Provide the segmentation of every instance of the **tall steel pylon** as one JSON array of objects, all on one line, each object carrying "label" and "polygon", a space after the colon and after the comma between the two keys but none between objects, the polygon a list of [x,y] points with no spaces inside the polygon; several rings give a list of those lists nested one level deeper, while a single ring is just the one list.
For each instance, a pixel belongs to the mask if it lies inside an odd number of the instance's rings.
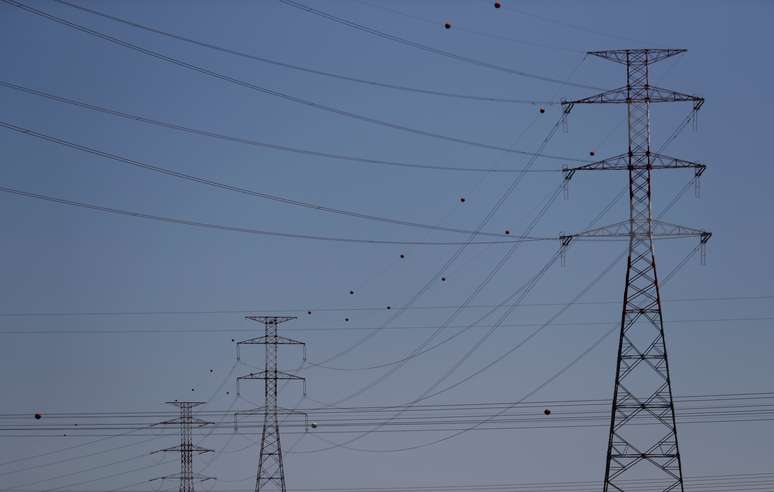
[{"label": "tall steel pylon", "polygon": [[264,418],[261,440],[261,445],[255,489],[256,492],[266,492],[273,491],[286,492],[285,476],[280,433],[279,413],[294,413],[293,411],[279,408],[278,382],[282,380],[303,382],[305,395],[305,378],[278,370],[278,345],[299,345],[304,347],[304,360],[306,356],[304,343],[278,335],[278,325],[297,318],[294,317],[272,316],[247,316],[246,319],[263,323],[265,328],[264,336],[244,340],[237,343],[237,360],[240,360],[240,345],[265,345],[265,366],[263,371],[237,377],[237,394],[241,393],[238,386],[241,380],[264,380],[264,408],[237,413],[246,414],[262,414]]},{"label": "tall steel pylon", "polygon": [[628,480],[644,478],[655,479],[653,489],[683,491],[683,477],[662,314],[662,310],[653,244],[653,238],[699,236],[701,250],[712,235],[708,232],[662,222],[652,217],[652,187],[651,174],[654,169],[688,168],[694,170],[696,180],[704,172],[705,165],[662,155],[651,151],[650,124],[650,103],[691,101],[695,112],[702,106],[704,99],[651,85],[649,79],[650,65],[686,51],[681,49],[627,49],[591,52],[589,54],[625,65],[627,70],[626,86],[574,101],[563,101],[565,115],[577,104],[626,104],[628,115],[628,153],[582,166],[564,169],[566,181],[577,171],[606,170],[627,170],[629,175],[629,220],[563,238],[564,246],[574,237],[593,238],[628,237],[629,248],[607,454],[603,491],[624,491]]},{"label": "tall steel pylon", "polygon": [[192,437],[194,426],[202,427],[211,423],[194,417],[192,409],[197,406],[204,404],[204,402],[180,401],[166,402],[179,408],[179,418],[163,422],[156,425],[168,425],[175,424],[179,426],[180,432],[180,445],[156,451],[150,454],[162,452],[178,452],[180,456],[180,474],[159,477],[151,480],[179,479],[179,492],[194,492],[194,482],[211,480],[215,478],[193,473],[193,455],[211,452],[213,451],[193,444]]}]

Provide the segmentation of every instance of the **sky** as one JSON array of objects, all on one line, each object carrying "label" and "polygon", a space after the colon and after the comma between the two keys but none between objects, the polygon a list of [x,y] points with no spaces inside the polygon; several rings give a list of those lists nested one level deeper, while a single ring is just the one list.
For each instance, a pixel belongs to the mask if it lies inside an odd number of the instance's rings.
[{"label": "sky", "polygon": [[[1,81],[122,112],[233,137],[230,141],[153,126],[0,86],[1,187],[133,212],[231,227],[362,241],[329,241],[251,234],[113,214],[0,192],[0,220],[4,226],[0,304],[0,404],[7,423],[0,433],[0,490],[176,490],[175,480],[146,480],[176,473],[177,461],[148,452],[176,444],[176,432],[95,438],[115,431],[68,430],[54,437],[35,429],[69,413],[139,412],[174,418],[171,399],[206,401],[203,412],[248,409],[262,403],[260,382],[244,382],[238,398],[234,379],[262,365],[261,347],[247,347],[237,363],[233,341],[261,335],[261,326],[243,317],[254,313],[298,316],[280,328],[284,335],[307,342],[308,360],[293,348],[280,349],[280,366],[307,378],[307,397],[297,385],[282,387],[283,407],[400,405],[447,386],[426,404],[607,399],[612,394],[617,342],[615,332],[624,282],[624,242],[578,243],[547,270],[500,327],[487,336],[493,318],[402,364],[390,364],[475,322],[486,309],[464,309],[436,339],[429,338],[464,303],[496,306],[536,275],[558,253],[558,240],[523,242],[482,289],[476,290],[509,250],[505,244],[472,244],[450,262],[458,246],[367,242],[461,242],[469,235],[361,219],[214,187],[35,137],[27,131],[210,181],[339,210],[469,231],[477,228],[517,177],[518,182],[483,230],[549,238],[583,230],[627,184],[626,173],[577,173],[558,199],[562,166],[626,151],[625,107],[576,106],[562,129],[560,102],[626,84],[624,67],[583,54],[592,50],[650,47],[686,48],[688,52],[652,66],[653,84],[706,98],[694,130],[690,124],[663,153],[708,165],[698,198],[685,192],[663,220],[713,232],[705,267],[693,256],[663,287],[665,325],[675,396],[772,392],[772,269],[769,257],[772,167],[768,165],[772,72],[770,57],[772,4],[764,1],[642,1],[505,1],[499,10],[489,0],[305,0],[306,5],[417,43],[538,77],[524,76],[421,50],[273,1],[73,1],[113,16],[258,57],[380,83],[498,99],[485,101],[410,92],[316,75],[172,39],[51,1],[23,1],[31,7],[206,70],[191,70],[106,41],[3,2],[0,8]],[[325,417],[311,413],[321,424],[305,433],[298,424],[283,436],[288,490],[451,484],[602,481],[608,424],[580,427],[474,430],[455,437],[441,425],[412,432],[373,432],[343,447],[353,436],[325,426]],[[773,422],[690,422],[678,428],[686,477],[771,472]],[[195,457],[195,468],[219,479],[201,484],[202,490],[251,490],[255,479],[259,428],[233,435],[221,424],[216,431],[196,430],[196,442],[217,452]],[[693,177],[689,170],[668,170],[654,176],[654,213],[659,214]],[[657,149],[692,110],[684,103],[652,108],[653,147]],[[656,252],[662,279],[696,248],[696,239],[657,241]],[[337,159],[249,144],[243,140],[375,160],[441,166],[436,169]],[[608,271],[574,304],[523,345],[530,332],[552,318],[602,272]],[[597,226],[626,219],[627,203],[618,200]],[[538,422],[561,416],[561,409],[546,417],[540,404],[532,409]],[[486,172],[482,169],[519,170],[529,166],[544,173]],[[502,148],[551,154],[535,159]],[[400,310],[406,305],[447,308]]]}]

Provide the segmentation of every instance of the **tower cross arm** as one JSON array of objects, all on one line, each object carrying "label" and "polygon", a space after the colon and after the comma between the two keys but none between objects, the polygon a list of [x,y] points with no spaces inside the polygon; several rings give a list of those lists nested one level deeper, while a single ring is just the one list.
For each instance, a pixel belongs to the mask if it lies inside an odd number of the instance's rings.
[{"label": "tower cross arm", "polygon": [[561,103],[564,108],[566,113],[576,104],[621,104],[643,102],[653,103],[670,102],[693,102],[696,111],[704,104],[704,98],[698,96],[687,94],[669,89],[665,89],[650,85],[643,86],[626,86],[614,89],[580,99],[572,100],[563,100]]},{"label": "tower cross arm", "polygon": [[695,169],[695,176],[701,176],[706,169],[707,165],[672,157],[656,153],[650,153],[650,159],[643,160],[646,162],[638,163],[640,159],[634,159],[628,154],[623,154],[602,160],[580,166],[562,168],[564,174],[565,180],[570,180],[576,171],[612,170],[659,169]]},{"label": "tower cross arm", "polygon": [[304,377],[299,376],[282,371],[267,371],[264,370],[252,373],[237,377],[237,380],[262,380],[266,379],[289,380],[298,380],[305,381]]},{"label": "tower cross arm", "polygon": [[277,335],[276,337],[270,337],[262,336],[248,339],[237,342],[237,345],[264,344],[262,345],[269,344],[292,345],[305,345],[305,342],[300,341]]},{"label": "tower cross arm", "polygon": [[[240,410],[234,411],[234,416],[247,415],[264,415],[273,413],[265,407],[251,408],[253,409]],[[308,412],[301,410],[293,408],[287,408],[278,406],[275,412],[279,415],[296,415],[307,416]]]},{"label": "tower cross arm", "polygon": [[212,452],[214,452],[214,450],[196,445],[185,446],[181,445],[176,446],[157,450],[150,453],[150,454],[154,454],[162,452],[177,452],[190,451],[191,453],[202,454]]},{"label": "tower cross arm", "polygon": [[168,425],[189,424],[193,427],[202,427],[213,424],[213,422],[197,418],[191,417],[192,418],[185,419],[177,418],[152,424],[152,426]]},{"label": "tower cross arm", "polygon": [[[216,477],[207,476],[199,473],[194,473],[190,478],[193,480],[201,481],[216,480]],[[187,478],[180,474],[175,474],[171,475],[167,475],[150,479],[149,481],[151,481]]]},{"label": "tower cross arm", "polygon": [[[590,240],[607,240],[619,238],[628,238],[635,234],[640,234],[634,230],[640,228],[639,224],[635,225],[630,220],[626,220],[603,227],[592,229],[569,235],[560,236],[563,246],[567,246],[573,239]],[[706,243],[711,238],[712,233],[704,230],[691,228],[654,219],[649,221],[649,229],[644,233],[655,239],[672,239],[694,237],[698,237],[701,243]]]},{"label": "tower cross arm", "polygon": [[634,62],[643,62],[647,64],[652,64],[663,60],[667,58],[681,54],[687,51],[686,49],[678,49],[672,48],[660,49],[647,48],[643,49],[621,49],[594,51],[587,52],[587,54],[609,60],[617,63],[626,64]]}]

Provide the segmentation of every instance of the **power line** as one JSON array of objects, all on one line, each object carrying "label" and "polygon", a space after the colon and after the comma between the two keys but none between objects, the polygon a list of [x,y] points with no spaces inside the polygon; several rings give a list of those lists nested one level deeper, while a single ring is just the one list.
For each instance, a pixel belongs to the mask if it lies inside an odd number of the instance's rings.
[{"label": "power line", "polygon": [[585,26],[570,23],[558,20],[545,16],[525,11],[519,8],[513,7],[512,2],[505,6],[504,10],[509,13],[516,13],[520,15],[527,16],[544,22],[579,31],[619,40],[638,43],[639,44],[652,45],[652,42],[640,40],[626,36],[608,33],[592,29]]},{"label": "power line", "polygon": [[[419,444],[388,449],[357,448],[350,446],[350,444],[372,433],[380,430],[380,426],[374,427],[360,434],[341,443],[333,442],[319,436],[315,436],[325,443],[325,447],[304,452],[310,454],[337,448],[341,448],[353,451],[373,453],[388,453],[409,451],[439,444],[481,427],[511,408],[527,400],[559,378],[596,349],[609,336],[615,331],[615,326],[604,333],[574,358],[525,394],[518,401],[506,408],[484,419],[464,428],[455,430],[446,436]],[[426,394],[421,398],[410,401],[407,405],[415,404],[423,400],[434,397],[458,386],[481,374],[500,362],[519,348],[524,344],[524,339],[478,370],[464,378],[434,393]],[[665,284],[678,271],[684,266],[686,262],[680,262],[667,276],[664,281]],[[695,255],[699,248],[697,245],[687,256],[689,257]],[[549,324],[548,323],[527,337],[531,337]],[[400,416],[402,412],[398,412],[392,416]]]},{"label": "power line", "polygon": [[[497,491],[523,491],[590,492],[598,490],[601,482],[594,480],[576,480],[572,481],[490,482],[473,483],[453,482],[431,482],[386,486],[376,486],[372,484],[361,486],[350,485],[335,487],[293,488],[300,492],[450,492],[469,491],[474,492]],[[759,472],[757,473],[729,473],[686,476],[686,482],[693,487],[702,487],[702,491],[748,491],[761,490],[759,487],[774,486],[774,472]],[[626,481],[627,491],[646,491],[658,488],[663,482],[651,479],[631,479]],[[214,492],[253,492],[248,489],[225,488],[212,490]],[[225,483],[236,483],[244,480],[219,480]],[[91,490],[86,492],[111,492],[113,491]],[[46,492],[42,491],[25,490],[24,492]],[[138,490],[130,492],[148,492]],[[73,490],[67,492],[83,492]],[[8,492],[22,492],[12,490]]]},{"label": "power line", "polygon": [[185,126],[175,123],[149,118],[138,114],[119,111],[115,109],[96,105],[0,80],[0,86],[77,107],[133,121],[204,137],[235,143],[310,156],[356,163],[414,169],[474,173],[517,173],[521,172],[538,173],[559,173],[562,169],[532,169],[528,170],[507,168],[458,167],[418,162],[409,162],[379,159],[332,153],[297,147],[276,144],[209,131]]},{"label": "power line", "polygon": [[[461,409],[473,409],[477,411],[484,409],[496,409],[501,407],[536,408],[541,410],[546,407],[555,408],[569,406],[597,406],[608,407],[612,400],[608,398],[591,398],[579,399],[570,399],[526,400],[519,403],[512,401],[473,401],[440,403],[396,404],[392,403],[334,407],[326,405],[315,407],[297,407],[305,413],[326,414],[386,412],[408,407],[410,412],[439,411],[457,411]],[[146,418],[155,423],[158,419],[177,416],[177,412],[166,410],[109,410],[105,411],[85,411],[45,412],[45,419],[76,418]],[[675,396],[675,403],[686,404],[728,402],[766,400],[774,400],[774,391],[753,391],[749,392],[716,393],[698,393]],[[234,414],[230,407],[225,410],[207,410],[196,413],[203,417],[212,418]],[[31,414],[27,412],[0,412],[0,419],[13,419],[28,420]]]},{"label": "power line", "polygon": [[[148,171],[199,184],[227,191],[272,201],[286,205],[314,210],[320,212],[344,216],[353,218],[422,229],[463,234],[474,234],[472,230],[422,223],[363,213],[355,211],[335,208],[313,203],[292,199],[287,197],[258,191],[188,174],[182,172],[100,150],[9,123],[0,120],[0,126],[19,133],[107,159],[126,164]],[[504,233],[482,232],[475,232],[480,236],[506,238],[510,235]],[[523,240],[532,240],[538,238],[522,237]],[[539,238],[543,239],[556,239],[554,238]]]},{"label": "power line", "polygon": [[[314,313],[321,312],[347,312],[370,311],[384,311],[386,306],[318,307],[304,308],[247,308],[203,310],[153,311],[142,310],[132,311],[82,311],[40,312],[0,312],[0,317],[92,316],[128,316],[185,315],[236,314],[274,312],[302,313],[310,311]],[[774,299],[774,295],[761,295],[759,296],[720,296],[698,297],[670,298],[664,299],[661,303],[719,302],[724,301],[746,301]],[[463,307],[459,305],[421,305],[404,308],[408,310],[418,311],[427,310],[448,310],[460,308],[471,310],[480,309],[488,309],[500,306],[496,304],[470,304]],[[598,300],[596,301],[577,301],[575,305],[619,305],[621,300]],[[521,303],[518,307],[545,307],[564,306],[567,302],[544,302],[540,303]]]},{"label": "power line", "polygon": [[[213,334],[246,332],[251,330],[246,329],[188,328],[123,328],[116,330],[94,329],[32,329],[0,330],[0,335],[44,335],[67,334],[82,334],[86,335],[109,334],[123,335],[130,334]],[[382,329],[390,331],[414,331],[421,330],[491,328],[495,326],[509,328],[538,327],[543,326],[545,322],[520,323],[484,324],[474,323],[451,325],[416,325],[390,326]],[[691,324],[770,321],[774,320],[774,316],[754,316],[747,317],[705,318],[683,319],[666,319],[671,324]],[[288,331],[303,332],[332,332],[371,331],[376,327],[340,327],[293,328]],[[604,320],[583,321],[551,322],[551,326],[602,326],[615,324],[616,320]],[[311,366],[339,370],[350,370],[359,371],[384,367],[408,359],[402,358],[390,363],[354,368],[335,368],[320,364],[310,364]],[[457,338],[461,333],[457,333],[437,344],[429,346],[435,348],[451,339]],[[239,313],[258,312],[256,311],[242,311]],[[422,355],[430,350],[421,350]]]},{"label": "power line", "polygon": [[365,239],[289,233],[233,226],[182,219],[102,206],[90,203],[77,201],[0,186],[0,192],[76,207],[84,208],[105,213],[157,221],[165,223],[181,225],[207,229],[242,233],[246,234],[296,239],[357,244],[390,245],[435,246],[483,245],[510,244],[517,240],[451,241],[408,241]]},{"label": "power line", "polygon": [[[429,338],[418,347],[404,357],[388,362],[355,368],[334,367],[327,365],[327,361],[309,364],[313,366],[342,371],[361,370],[368,370],[395,366],[371,383],[346,398],[349,398],[379,383],[398,370],[410,360],[418,356],[426,353],[460,336],[492,314],[498,309],[510,303],[508,310],[497,323],[501,323],[505,320],[529,291],[523,292],[521,287],[504,301],[463,329],[438,343],[428,347],[429,343],[444,329],[444,325],[437,328]],[[509,353],[517,349],[548,326],[568,309],[609,271],[614,266],[615,260],[594,280],[585,288],[569,303],[565,305],[549,320],[532,333],[529,337],[512,349]],[[527,234],[540,219],[560,193],[561,187],[554,192],[530,225],[527,230]],[[479,285],[479,291],[499,270],[515,250],[513,246],[491,272],[485,281]],[[593,227],[618,200],[623,197],[623,193],[615,197],[607,207],[591,221],[588,227]],[[430,396],[435,396],[451,389],[480,373],[476,372],[471,376],[443,389]],[[348,350],[357,347],[370,337],[374,336],[381,329],[376,329],[373,333],[352,345]],[[661,212],[663,216],[675,202],[682,197],[682,191],[680,191],[668,208]],[[445,324],[449,324],[460,311],[457,308]],[[498,327],[494,324],[484,338],[489,337]],[[476,294],[476,291],[465,301],[469,303]],[[543,141],[543,146],[550,140],[552,133]],[[499,359],[481,371],[485,370],[501,360]],[[675,133],[678,133],[685,127],[681,125]],[[556,125],[551,132],[556,130],[560,122]],[[519,296],[519,302],[512,301]],[[679,265],[675,271],[683,266]]]},{"label": "power line", "polygon": [[[533,47],[579,54],[585,54],[584,51],[571,48],[549,45],[528,40],[515,38],[498,34],[471,29],[461,25],[455,21],[453,29],[463,32],[482,37]],[[407,18],[433,25],[437,27],[440,23],[436,20],[410,13],[394,8],[362,0],[351,0],[351,1]]]},{"label": "power line", "polygon": [[[422,287],[387,320],[380,326],[347,347],[321,361],[314,362],[323,366],[337,359],[350,353],[377,335],[384,328],[400,317],[404,311],[402,307],[413,306],[435,283],[438,278],[443,279],[444,272],[450,268],[464,252],[468,245],[461,245],[425,283]],[[513,179],[506,190],[501,194],[496,203],[492,206],[487,214],[479,223],[476,230],[482,230],[502,206],[520,184],[525,175],[521,173]],[[406,363],[404,361],[350,395],[351,396],[369,389],[383,381]],[[542,152],[555,135],[563,122],[560,118],[549,131],[538,147],[538,151]],[[538,156],[533,156],[528,161],[525,168],[530,169],[536,162]],[[418,347],[419,351],[440,332],[436,331],[422,344]],[[531,227],[540,219],[545,212],[545,207],[535,219]],[[503,260],[496,269],[497,271],[505,265]],[[512,249],[506,253],[506,259],[513,253]],[[552,201],[548,200],[546,207],[551,205]],[[470,240],[474,239],[476,235],[471,235]],[[473,302],[469,298],[466,303]]]},{"label": "power line", "polygon": [[375,29],[334,15],[293,0],[278,0],[279,2],[289,6],[346,26],[390,41],[461,62],[510,74],[556,84],[586,89],[599,89],[595,87],[531,73],[487,62],[433,47]]},{"label": "power line", "polygon": [[[519,104],[534,104],[553,105],[560,103],[557,101],[552,101],[533,99],[519,99],[485,96],[479,96],[417,88],[354,77],[332,72],[319,70],[248,53],[205,42],[156,28],[70,2],[63,0],[53,0],[59,3],[85,12],[169,38],[247,59],[285,68],[346,81],[377,87],[392,89],[407,92],[451,98],[488,102]],[[584,54],[579,50],[567,50],[576,53]]]},{"label": "power line", "polygon": [[[371,370],[390,367],[392,368],[373,382],[360,390],[347,396],[346,400],[352,398],[382,381],[404,366],[407,362],[438,348],[453,340],[490,315],[491,311],[455,334],[437,343],[431,345],[432,341],[436,338],[454,322],[463,311],[463,307],[473,302],[501,270],[517,251],[517,246],[513,244],[490,270],[487,275],[466,298],[462,305],[448,316],[440,326],[418,346],[401,358],[387,362],[371,364],[367,366],[355,368],[349,368],[333,367],[325,364],[311,363],[309,364],[330,369],[347,371],[358,370]],[[553,257],[546,264],[535,276],[528,279],[517,291],[519,301],[523,300],[536,284],[548,270],[553,262]],[[529,234],[543,217],[559,195],[562,187],[558,187],[549,197],[540,210],[528,225],[523,234]],[[512,304],[518,305],[518,301]]]},{"label": "power line", "polygon": [[[1,0],[20,9],[109,42],[186,69],[242,87],[258,92],[280,98],[294,103],[380,126],[435,139],[486,149],[522,155],[533,156],[534,153],[441,134],[394,123],[330,106],[268,88],[214,71],[140,46],[92,29],[46,12],[23,4],[14,0]],[[578,162],[587,162],[581,159],[552,155],[539,155],[548,159]]]}]

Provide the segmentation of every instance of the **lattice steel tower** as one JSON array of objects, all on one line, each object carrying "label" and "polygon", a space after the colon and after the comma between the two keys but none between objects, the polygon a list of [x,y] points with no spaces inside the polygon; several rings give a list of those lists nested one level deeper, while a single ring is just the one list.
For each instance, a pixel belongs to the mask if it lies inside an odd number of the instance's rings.
[{"label": "lattice steel tower", "polygon": [[679,49],[629,49],[592,52],[588,53],[624,65],[627,70],[627,86],[575,101],[563,101],[564,110],[567,115],[575,104],[626,103],[628,115],[628,153],[575,168],[565,168],[565,179],[569,180],[575,172],[590,170],[627,170],[629,175],[629,220],[620,223],[576,234],[571,237],[597,238],[628,237],[629,251],[623,305],[604,484],[603,491],[622,491],[632,484],[629,480],[652,479],[649,490],[683,491],[683,478],[662,315],[662,310],[653,244],[655,237],[699,236],[701,249],[710,237],[710,233],[663,222],[652,218],[652,187],[651,174],[654,169],[679,168],[693,169],[697,179],[705,169],[704,165],[665,156],[651,151],[650,126],[650,103],[689,101],[696,112],[704,102],[702,98],[652,86],[649,81],[649,69],[652,64],[686,51]]},{"label": "lattice steel tower", "polygon": [[279,380],[294,381],[300,381],[304,383],[304,394],[306,394],[304,378],[282,371],[278,370],[278,345],[298,345],[303,346],[305,359],[305,343],[277,335],[279,324],[295,319],[295,317],[261,316],[246,316],[247,319],[263,323],[265,328],[264,336],[237,342],[237,359],[240,360],[240,345],[260,344],[265,346],[265,366],[263,371],[248,374],[237,378],[237,391],[239,395],[239,381],[244,380],[264,380],[264,387],[265,403],[264,408],[241,413],[263,414],[264,418],[255,492],[266,492],[273,491],[286,492],[284,468],[280,432],[279,414],[290,412],[279,407],[278,394],[278,384]]},{"label": "lattice steel tower", "polygon": [[166,403],[179,407],[179,418],[163,422],[156,425],[168,425],[175,424],[179,426],[180,432],[180,445],[156,451],[150,454],[162,452],[178,452],[180,456],[180,473],[178,474],[160,477],[150,480],[179,479],[179,492],[194,492],[194,481],[207,481],[215,478],[193,473],[193,455],[211,452],[213,451],[193,444],[192,440],[193,426],[201,427],[206,426],[209,422],[193,417],[193,408],[205,402],[175,401]]}]

